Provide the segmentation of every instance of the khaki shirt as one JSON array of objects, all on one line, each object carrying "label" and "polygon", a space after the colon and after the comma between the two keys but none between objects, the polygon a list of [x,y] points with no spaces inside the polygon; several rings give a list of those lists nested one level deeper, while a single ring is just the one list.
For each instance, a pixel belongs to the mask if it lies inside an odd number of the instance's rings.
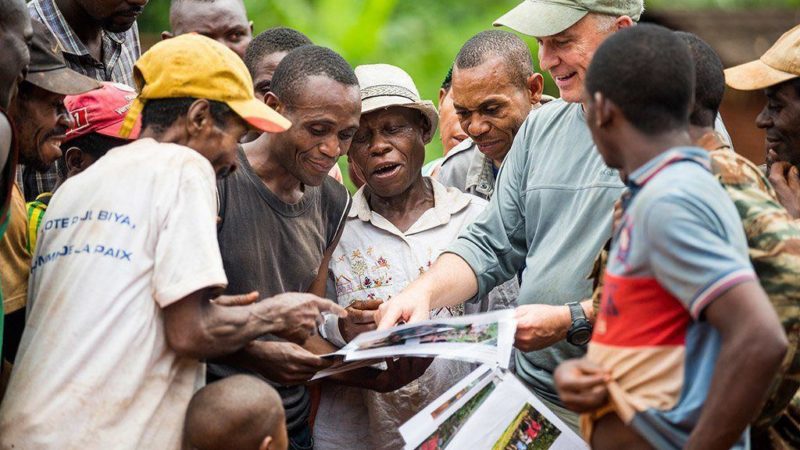
[{"label": "khaki shirt", "polygon": [[11,216],[6,233],[0,240],[0,283],[2,281],[4,313],[9,314],[22,308],[26,305],[28,282],[28,277],[31,265],[31,256],[27,249],[27,217],[23,195],[18,186],[14,185],[12,192],[12,197],[10,205]]}]

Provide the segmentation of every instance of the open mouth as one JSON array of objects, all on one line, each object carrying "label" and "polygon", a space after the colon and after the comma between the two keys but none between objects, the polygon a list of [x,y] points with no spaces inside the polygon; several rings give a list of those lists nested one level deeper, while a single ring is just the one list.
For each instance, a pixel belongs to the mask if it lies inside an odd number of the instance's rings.
[{"label": "open mouth", "polygon": [[390,177],[394,175],[399,172],[401,165],[397,163],[384,163],[377,166],[372,172],[372,176],[380,178],[385,178]]},{"label": "open mouth", "polygon": [[557,76],[556,75],[555,80],[557,84],[565,84],[575,77],[576,73],[578,72],[573,72],[565,76]]},{"label": "open mouth", "polygon": [[494,150],[500,143],[499,139],[494,141],[481,142],[477,143],[477,144],[481,152],[485,153],[489,151]]},{"label": "open mouth", "polygon": [[61,154],[61,144],[65,138],[64,134],[59,136],[53,136],[49,138],[45,141],[45,145],[51,146],[53,153]]}]

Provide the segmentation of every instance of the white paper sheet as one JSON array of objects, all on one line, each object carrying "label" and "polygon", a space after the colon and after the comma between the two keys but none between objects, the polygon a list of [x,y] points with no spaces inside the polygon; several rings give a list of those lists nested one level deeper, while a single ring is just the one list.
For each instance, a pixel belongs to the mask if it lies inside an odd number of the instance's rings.
[{"label": "white paper sheet", "polygon": [[398,326],[385,330],[378,330],[361,334],[334,354],[344,356],[346,361],[404,356],[436,357],[494,364],[507,369],[510,360],[516,326],[514,318],[514,310],[502,310],[487,313],[449,318],[438,319]]},{"label": "white paper sheet", "polygon": [[[405,440],[407,449],[421,448],[427,450],[443,449],[452,450],[462,449],[479,450],[587,450],[589,446],[551,411],[511,373],[483,365],[400,427],[400,432]],[[439,415],[434,417],[434,411],[439,411]]]}]

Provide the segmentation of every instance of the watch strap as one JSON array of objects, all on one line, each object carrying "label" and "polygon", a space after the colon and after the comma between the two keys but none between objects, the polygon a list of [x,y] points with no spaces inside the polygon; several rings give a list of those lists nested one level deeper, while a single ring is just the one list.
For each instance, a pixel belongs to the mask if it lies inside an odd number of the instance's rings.
[{"label": "watch strap", "polygon": [[572,302],[565,305],[569,307],[571,319],[572,325],[579,319],[586,319],[586,317],[582,307],[579,302]]}]

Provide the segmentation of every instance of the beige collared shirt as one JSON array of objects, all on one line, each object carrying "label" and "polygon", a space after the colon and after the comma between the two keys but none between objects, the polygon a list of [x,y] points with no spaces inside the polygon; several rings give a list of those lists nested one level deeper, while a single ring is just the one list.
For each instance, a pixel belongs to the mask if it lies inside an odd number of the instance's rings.
[{"label": "beige collared shirt", "polygon": [[[333,255],[329,270],[329,296],[345,307],[356,300],[378,299],[389,300],[427,270],[456,236],[484,210],[487,201],[431,180],[434,193],[434,207],[424,212],[406,232],[401,231],[385,218],[370,209],[363,188],[356,193],[341,240]],[[437,359],[419,379],[392,393],[382,394],[360,389],[329,385],[324,386],[314,429],[315,449],[349,448],[402,448],[403,441],[397,430],[399,426],[472,370],[472,365],[464,362]],[[432,317],[447,317],[489,309],[501,309],[515,306],[518,280],[514,279],[499,288],[494,301],[485,301],[432,311]],[[343,345],[337,322],[332,320],[324,326],[323,335],[336,345]]]}]

